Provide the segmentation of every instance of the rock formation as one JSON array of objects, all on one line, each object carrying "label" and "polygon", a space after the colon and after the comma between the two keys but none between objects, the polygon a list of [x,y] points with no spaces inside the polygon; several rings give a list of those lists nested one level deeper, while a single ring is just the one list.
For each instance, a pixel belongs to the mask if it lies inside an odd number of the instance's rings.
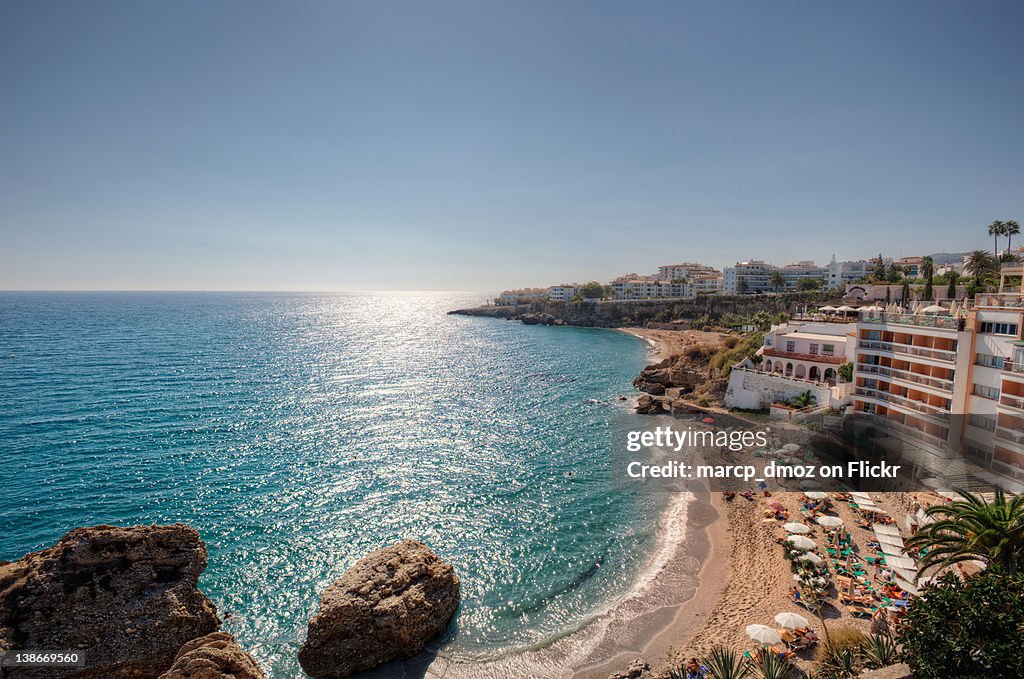
[{"label": "rock formation", "polygon": [[86,662],[82,667],[57,670],[50,668],[20,668],[6,671],[10,677],[74,677],[92,679],[116,677],[155,678],[168,669],[184,643],[215,631],[219,625],[214,604],[197,588],[197,579],[207,565],[207,551],[196,530],[184,524],[122,528],[105,526],[73,529],[51,547],[0,566],[0,649],[81,650]]},{"label": "rock formation", "polygon": [[179,651],[170,669],[162,674],[158,679],[266,679],[264,674],[249,654],[239,647],[231,634],[223,632],[215,632],[187,642]]},{"label": "rock formation", "polygon": [[427,642],[444,632],[459,603],[459,581],[451,564],[442,561],[429,547],[418,541],[407,540],[371,553],[356,563],[323,593],[317,614],[309,621],[307,639],[299,653],[300,665],[312,677],[337,679],[391,660],[411,656],[422,650]]}]

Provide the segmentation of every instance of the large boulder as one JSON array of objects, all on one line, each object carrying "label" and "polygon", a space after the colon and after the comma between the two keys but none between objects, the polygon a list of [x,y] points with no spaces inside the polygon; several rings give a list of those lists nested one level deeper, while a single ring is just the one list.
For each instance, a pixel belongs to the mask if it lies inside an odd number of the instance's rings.
[{"label": "large boulder", "polygon": [[265,675],[249,654],[239,647],[232,635],[224,632],[215,632],[186,643],[179,651],[170,669],[160,675],[159,679],[265,679]]},{"label": "large boulder", "polygon": [[184,524],[122,528],[105,525],[71,530],[53,546],[0,566],[0,649],[81,650],[86,664],[76,668],[21,668],[7,670],[9,677],[74,677],[85,679],[119,677],[145,679],[157,677],[170,666],[183,643],[217,630],[219,623],[214,604],[197,588],[197,580],[207,564],[207,551],[196,530]]},{"label": "large boulder", "polygon": [[299,661],[306,673],[314,677],[337,679],[391,660],[412,656],[423,649],[427,642],[444,632],[459,603],[459,581],[451,564],[442,561],[429,547],[418,541],[407,540],[371,553],[356,563],[323,593],[317,614],[309,621],[307,638],[299,653]]}]

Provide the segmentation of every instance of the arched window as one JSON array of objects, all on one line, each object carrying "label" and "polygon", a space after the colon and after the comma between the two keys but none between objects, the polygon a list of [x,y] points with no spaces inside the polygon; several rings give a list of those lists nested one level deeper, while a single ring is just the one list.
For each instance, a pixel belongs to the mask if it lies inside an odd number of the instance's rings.
[{"label": "arched window", "polygon": [[802,364],[798,364],[795,369],[794,376],[799,379],[803,379],[805,376],[805,368]]}]

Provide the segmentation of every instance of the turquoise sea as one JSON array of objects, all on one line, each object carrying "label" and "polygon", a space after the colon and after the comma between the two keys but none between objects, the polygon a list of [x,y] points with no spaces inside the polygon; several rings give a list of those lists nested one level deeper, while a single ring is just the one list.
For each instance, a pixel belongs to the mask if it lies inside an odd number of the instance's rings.
[{"label": "turquoise sea", "polygon": [[417,536],[454,564],[462,580],[463,602],[443,653],[455,658],[504,659],[581,627],[604,605],[632,587],[654,542],[658,509],[653,500],[613,488],[607,471],[609,418],[622,416],[628,405],[618,400],[648,357],[645,343],[623,333],[593,329],[527,326],[512,322],[445,315],[447,310],[480,302],[477,296],[436,294],[4,293],[0,295],[0,559],[11,560],[51,544],[72,527],[109,523],[125,525],[184,521],[200,529],[211,556],[200,586],[231,619],[225,625],[274,677],[301,677],[295,656],[322,590],[363,554],[403,538]]}]

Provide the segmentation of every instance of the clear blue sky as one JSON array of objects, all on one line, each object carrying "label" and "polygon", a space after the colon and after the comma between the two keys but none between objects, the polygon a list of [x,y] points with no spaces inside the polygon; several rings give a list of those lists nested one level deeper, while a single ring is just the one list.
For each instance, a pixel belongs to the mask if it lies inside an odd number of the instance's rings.
[{"label": "clear blue sky", "polygon": [[908,255],[991,247],[983,227],[995,218],[1024,220],[1024,4],[1017,2],[628,2],[564,1],[170,2],[4,0],[0,13],[0,289],[495,289],[652,271],[658,264],[697,259],[720,267],[748,257],[775,261]]}]

